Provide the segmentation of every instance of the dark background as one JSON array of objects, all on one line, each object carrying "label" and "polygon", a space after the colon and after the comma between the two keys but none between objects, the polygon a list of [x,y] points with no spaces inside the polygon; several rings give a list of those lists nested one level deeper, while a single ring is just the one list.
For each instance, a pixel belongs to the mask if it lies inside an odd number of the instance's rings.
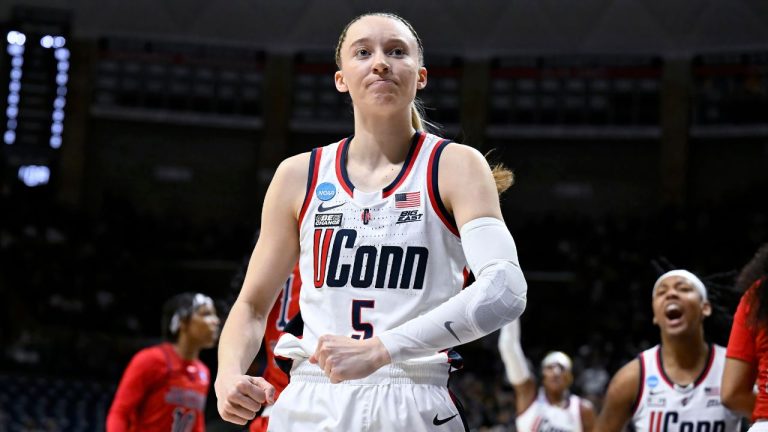
[{"label": "dark background", "polygon": [[[529,306],[522,320],[524,350],[535,365],[549,349],[565,350],[575,358],[578,390],[599,404],[606,376],[659,338],[650,318],[650,291],[655,278],[664,270],[683,266],[706,278],[717,313],[706,324],[708,339],[724,345],[738,293],[732,289],[734,275],[768,237],[768,172],[768,3],[762,0],[706,1],[555,0],[501,1],[164,1],[143,0],[130,2],[42,1],[4,2],[0,7],[3,52],[0,64],[0,133],[15,132],[13,143],[0,145],[0,430],[99,431],[121,373],[133,353],[159,339],[161,302],[178,291],[202,291],[216,298],[223,316],[239,290],[239,276],[257,230],[263,193],[278,163],[285,157],[330,143],[352,133],[350,102],[332,86],[333,52],[339,32],[350,18],[367,11],[393,11],[410,20],[424,41],[429,84],[421,94],[429,118],[443,126],[439,134],[476,147],[516,171],[516,185],[502,197],[504,216],[516,240],[529,287]],[[511,389],[504,382],[494,334],[460,349],[468,362],[452,384],[467,406],[474,430],[513,430]],[[28,187],[23,181],[31,166],[49,168],[48,183]],[[26,35],[21,66],[9,50],[12,30]],[[221,425],[210,395],[209,430],[237,430]],[[44,35],[64,36],[64,46],[45,48],[39,42]],[[60,148],[50,146],[58,120],[63,129]],[[202,358],[215,371],[215,350],[207,350]],[[64,97],[63,118],[55,121],[57,98]],[[17,68],[19,89],[12,86]]]}]

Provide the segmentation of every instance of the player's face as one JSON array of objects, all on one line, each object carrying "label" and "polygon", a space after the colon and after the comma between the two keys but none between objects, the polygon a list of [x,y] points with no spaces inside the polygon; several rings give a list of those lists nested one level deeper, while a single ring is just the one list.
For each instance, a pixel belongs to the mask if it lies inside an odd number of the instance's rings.
[{"label": "player's face", "polygon": [[212,348],[219,336],[220,322],[214,307],[207,305],[202,305],[191,315],[187,322],[185,327],[190,339],[195,341],[201,348]]},{"label": "player's face", "polygon": [[698,290],[685,278],[678,276],[671,276],[662,280],[655,292],[652,303],[654,316],[653,322],[659,326],[662,333],[672,336],[686,333],[702,325],[704,318],[710,315],[711,307],[709,303],[703,300]]},{"label": "player's face", "polygon": [[543,367],[542,371],[542,384],[547,391],[559,394],[566,391],[570,387],[572,380],[572,374],[562,366],[557,364],[554,364]]},{"label": "player's face", "polygon": [[417,90],[423,88],[426,84],[427,70],[420,65],[420,55],[416,39],[407,27],[396,19],[379,16],[365,16],[350,26],[340,50],[341,70],[336,72],[335,79],[337,89],[342,92],[349,92],[356,110],[372,110],[378,113],[394,112],[398,110],[409,110]]}]

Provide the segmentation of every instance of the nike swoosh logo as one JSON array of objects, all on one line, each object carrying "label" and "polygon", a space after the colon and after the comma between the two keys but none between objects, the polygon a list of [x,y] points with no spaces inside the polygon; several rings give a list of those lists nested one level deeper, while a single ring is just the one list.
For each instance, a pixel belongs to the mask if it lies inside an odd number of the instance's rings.
[{"label": "nike swoosh logo", "polygon": [[321,203],[319,207],[318,208],[318,212],[326,212],[331,210],[342,206],[346,204],[347,203],[342,203],[337,205],[325,207],[322,205],[325,203]]},{"label": "nike swoosh logo", "polygon": [[455,414],[452,416],[448,417],[444,419],[439,419],[437,414],[436,414],[433,420],[433,425],[439,426],[449,421],[458,415],[459,414]]},{"label": "nike swoosh logo", "polygon": [[451,327],[451,324],[453,324],[453,321],[446,321],[444,324],[445,328],[447,329],[450,334],[452,334],[455,339],[459,342],[461,342],[461,341]]}]

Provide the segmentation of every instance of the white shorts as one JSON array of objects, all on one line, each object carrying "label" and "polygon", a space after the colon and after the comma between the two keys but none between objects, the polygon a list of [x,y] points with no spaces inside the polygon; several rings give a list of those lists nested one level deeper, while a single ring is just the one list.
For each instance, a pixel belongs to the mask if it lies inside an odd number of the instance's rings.
[{"label": "white shorts", "polygon": [[447,388],[448,365],[434,364],[413,366],[399,365],[387,365],[365,379],[347,381],[333,385],[317,366],[304,361],[294,367],[291,373],[291,382],[283,391],[270,414],[268,432],[337,431],[341,432],[372,431],[419,432],[423,431],[454,432],[465,431],[464,421]]}]

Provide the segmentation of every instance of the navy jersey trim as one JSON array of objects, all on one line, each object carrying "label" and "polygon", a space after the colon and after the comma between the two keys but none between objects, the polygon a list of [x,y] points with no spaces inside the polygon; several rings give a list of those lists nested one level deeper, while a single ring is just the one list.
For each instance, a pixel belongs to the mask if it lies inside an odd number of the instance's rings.
[{"label": "navy jersey trim", "polygon": [[[408,152],[406,158],[400,171],[394,180],[382,190],[382,196],[385,198],[391,195],[402,183],[410,172],[418,155],[427,134],[422,132],[417,131],[411,139]],[[348,154],[351,141],[354,135],[352,135],[341,142],[337,150],[336,165],[336,169],[337,177],[343,189],[352,197],[355,187],[350,178],[347,169]]]},{"label": "navy jersey trim", "polygon": [[387,186],[382,191],[382,196],[385,198],[391,195],[402,183],[409,174],[422,147],[427,134],[422,132],[417,131],[412,137],[407,156],[401,169],[396,178]]},{"label": "navy jersey trim", "polygon": [[459,232],[454,218],[448,211],[443,202],[440,195],[438,182],[439,160],[443,151],[451,141],[446,140],[442,140],[434,148],[430,157],[428,169],[428,189],[430,200],[435,211],[445,225],[454,235],[459,236]]},{"label": "navy jersey trim", "polygon": [[[693,382],[694,387],[699,385],[705,379],[709,372],[713,363],[714,359],[714,347],[711,343],[709,346],[708,355],[705,367],[699,375]],[[659,344],[656,357],[658,368],[662,377],[667,384],[674,389],[675,384],[667,374],[664,368],[663,363],[662,354],[661,352],[663,347]]]},{"label": "navy jersey trim", "polygon": [[714,362],[715,354],[715,349],[714,345],[710,343],[709,346],[709,350],[707,362],[707,365],[700,375],[694,382],[694,386],[698,386],[698,385],[705,380]]},{"label": "navy jersey trim", "polygon": [[307,210],[308,206],[311,201],[312,193],[315,188],[317,182],[319,170],[320,159],[322,155],[322,148],[314,148],[311,153],[308,171],[307,186],[304,199],[299,216],[298,224],[300,227]]},{"label": "navy jersey trim", "polygon": [[349,178],[346,168],[349,145],[353,136],[343,139],[338,146],[336,154],[335,169],[338,180],[343,189],[347,192],[350,197],[353,197],[354,186]]}]

